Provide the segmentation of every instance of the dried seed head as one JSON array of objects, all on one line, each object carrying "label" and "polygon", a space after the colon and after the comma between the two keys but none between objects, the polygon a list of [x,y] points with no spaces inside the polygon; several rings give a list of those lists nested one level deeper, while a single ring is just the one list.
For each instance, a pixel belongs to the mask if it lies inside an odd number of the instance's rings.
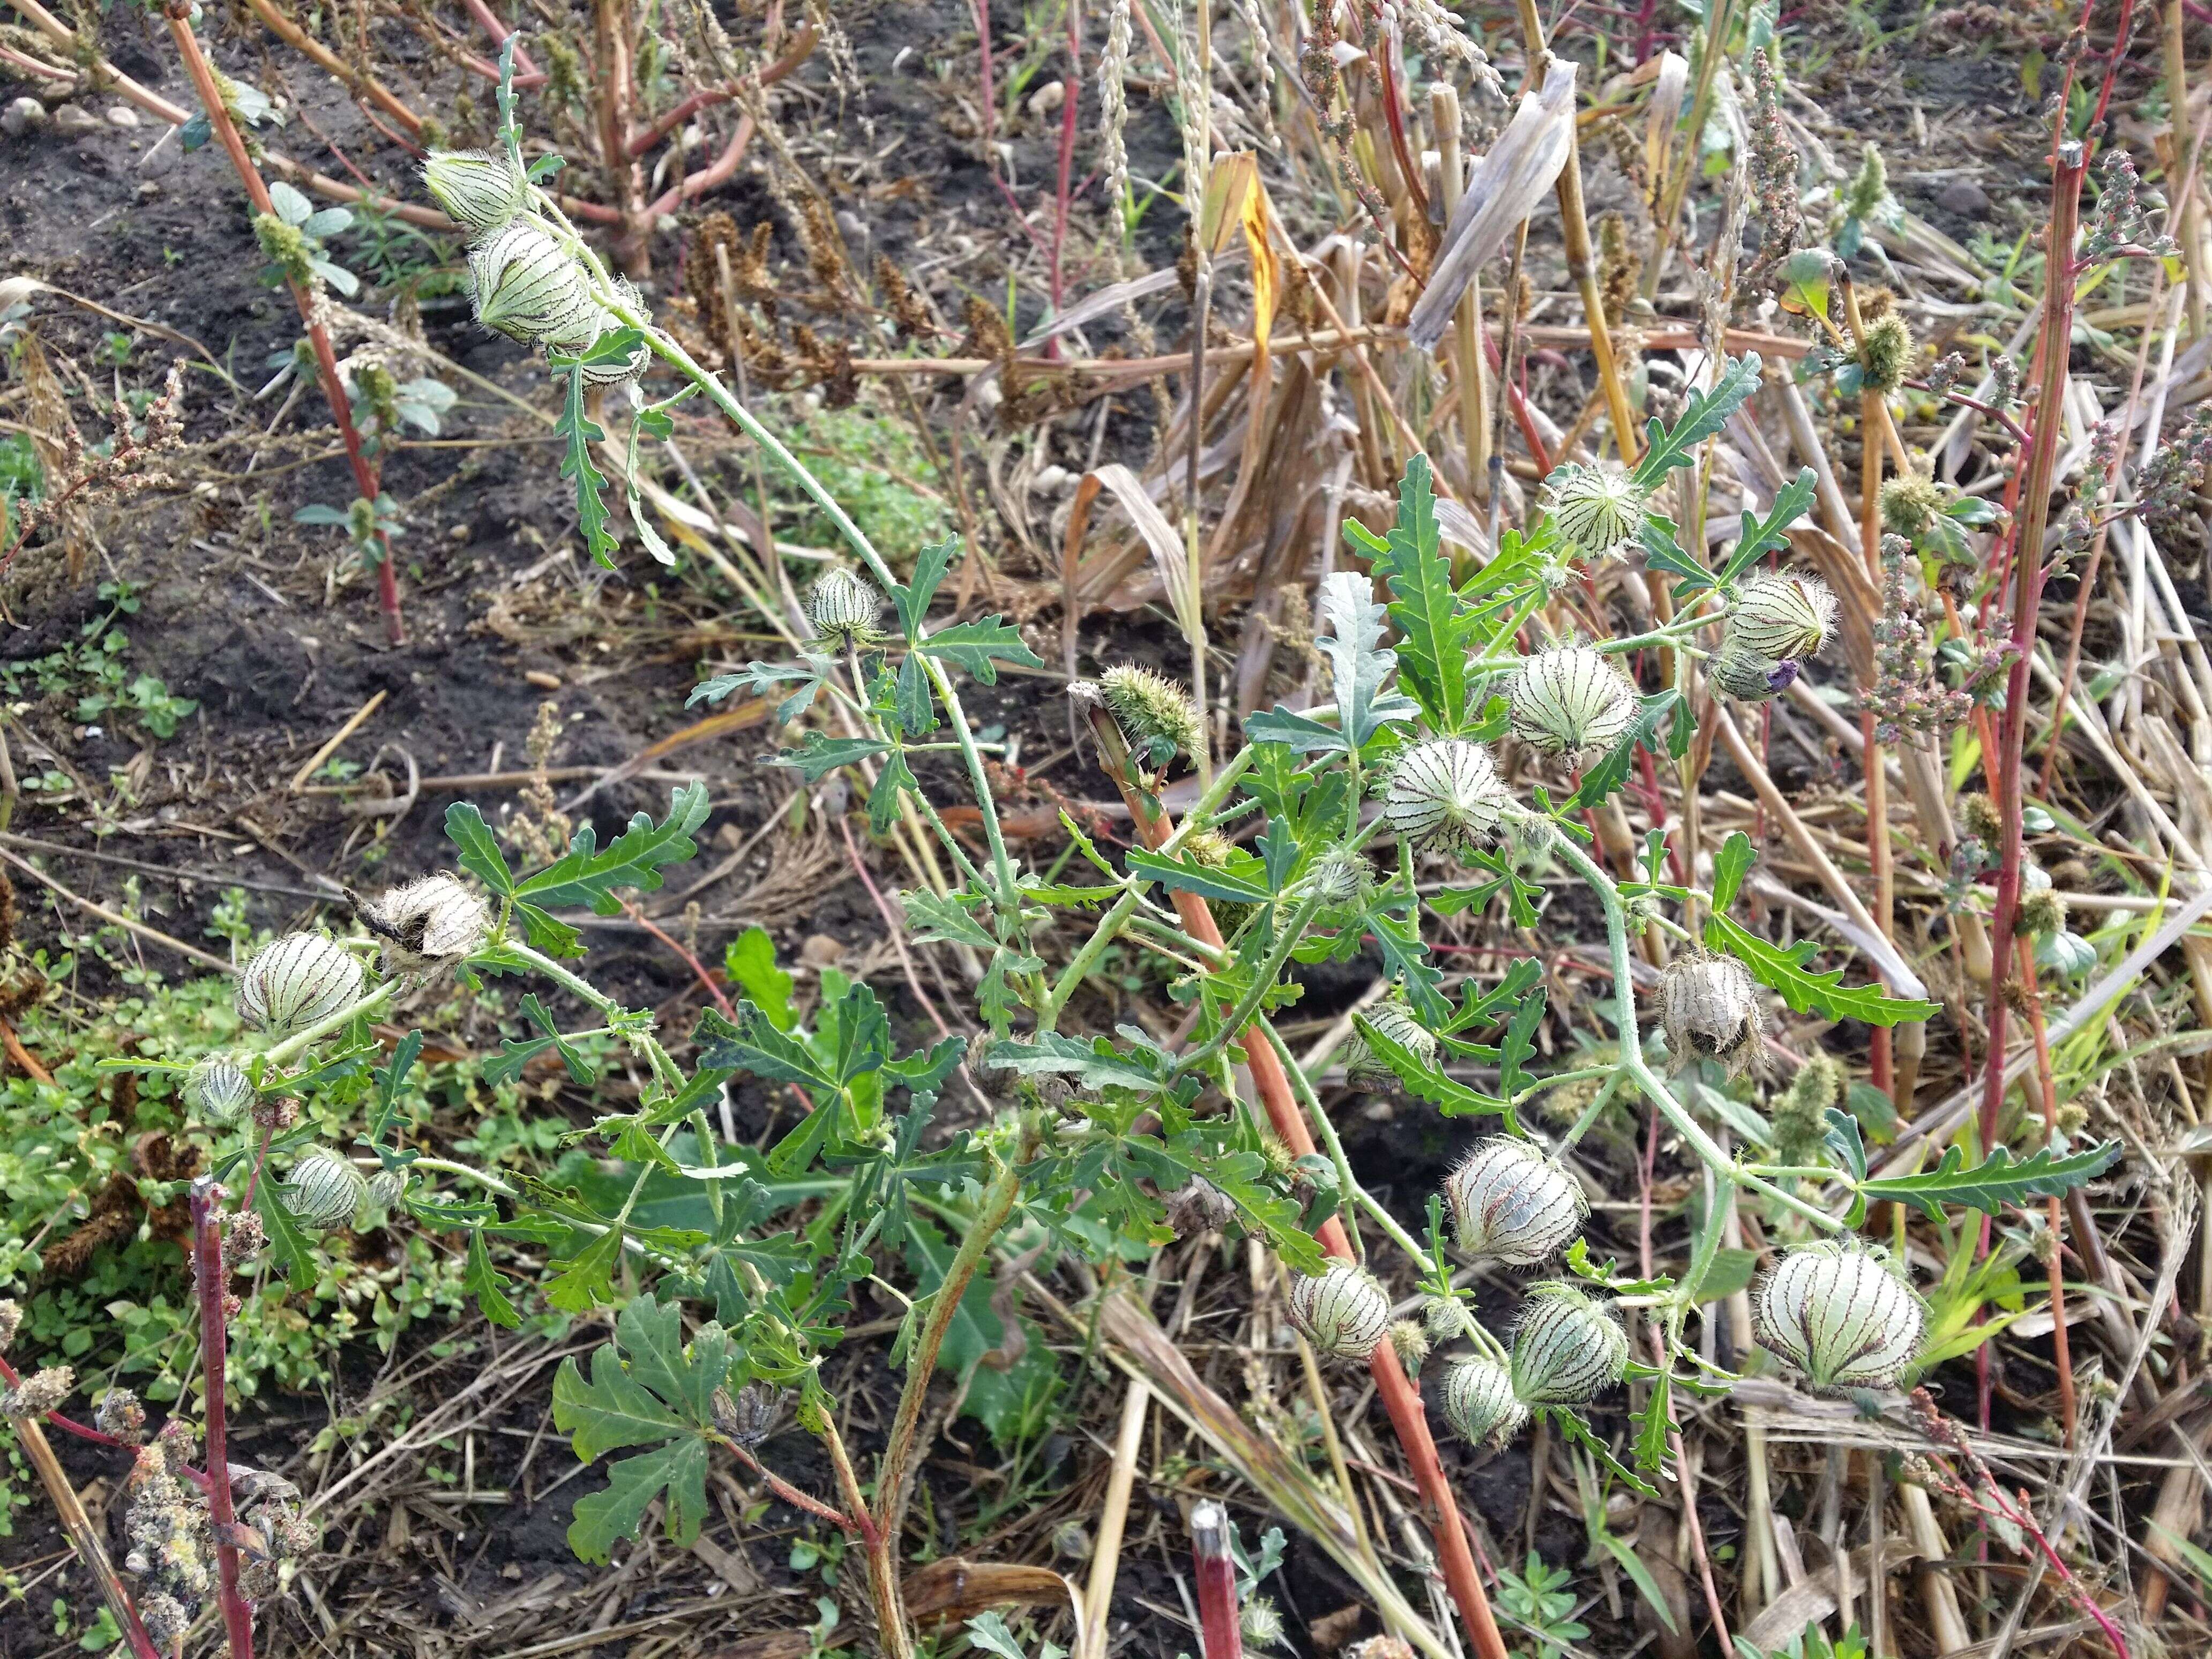
[{"label": "dried seed head", "polygon": [[1883,531],[1916,541],[1925,534],[1957,492],[1933,479],[1914,471],[1883,483],[1879,492],[1879,507]]},{"label": "dried seed head", "polygon": [[1643,520],[1647,493],[1636,485],[1628,473],[1610,468],[1566,463],[1557,467],[1547,476],[1538,505],[1547,513],[1561,539],[1589,558],[1609,557],[1638,538]]},{"label": "dried seed head", "polygon": [[1167,1220],[1179,1238],[1224,1229],[1236,1216],[1234,1202],[1213,1183],[1194,1175],[1184,1186],[1161,1195]]},{"label": "dried seed head", "polygon": [[441,873],[421,878],[368,902],[354,901],[355,914],[383,940],[382,971],[388,975],[400,973],[427,974],[451,968],[481,946],[491,926],[491,915],[485,903],[472,890],[453,876]]},{"label": "dried seed head", "polygon": [[380,1210],[389,1210],[404,1194],[407,1183],[407,1174],[401,1170],[380,1169],[369,1176],[366,1183],[366,1195],[371,1206]]},{"label": "dried seed head", "polygon": [[2019,898],[2016,926],[2021,933],[2038,938],[2051,937],[2065,931],[2068,913],[2064,897],[2047,886],[2024,891]]},{"label": "dried seed head", "polygon": [[422,167],[424,186],[449,216],[478,236],[498,230],[529,205],[529,184],[503,152],[433,150]]},{"label": "dried seed head", "polygon": [[234,1213],[230,1218],[222,1240],[222,1258],[227,1269],[234,1274],[251,1265],[266,1243],[264,1224],[256,1212],[247,1210]]},{"label": "dried seed head", "polygon": [[1525,659],[1514,678],[1510,691],[1510,720],[1514,735],[1546,754],[1561,755],[1592,749],[1608,749],[1631,729],[1639,708],[1635,687],[1608,658],[1588,646],[1555,646]]},{"label": "dried seed head", "polygon": [[1764,1016],[1757,986],[1747,968],[1733,957],[1718,954],[1680,957],[1666,970],[1661,987],[1662,1018],[1670,1051],[1678,1065],[1702,1057],[1723,1060],[1732,1075],[1741,1075],[1756,1059],[1764,1027]]},{"label": "dried seed head", "polygon": [[142,1443],[145,1437],[145,1411],[137,1395],[130,1389],[118,1387],[109,1389],[103,1395],[94,1413],[94,1426],[102,1432],[133,1447]]},{"label": "dried seed head", "polygon": [[1442,738],[1411,749],[1399,758],[1385,793],[1383,813],[1389,828],[1420,849],[1449,853],[1485,848],[1493,842],[1512,799],[1486,749],[1462,738]]},{"label": "dried seed head", "polygon": [[1462,1249],[1472,1255],[1490,1256],[1513,1266],[1533,1267],[1547,1261],[1577,1236],[1589,1211],[1580,1184],[1565,1170],[1527,1142],[1500,1136],[1483,1141],[1446,1178],[1443,1186]]},{"label": "dried seed head", "polygon": [[361,997],[364,975],[360,963],[337,943],[319,933],[295,933],[280,938],[252,958],[241,974],[235,994],[237,1010],[244,1024],[275,1037],[285,1037],[339,1013]]},{"label": "dried seed head", "polygon": [[1796,1365],[1817,1390],[1892,1386],[1918,1352],[1926,1331],[1927,1308],[1882,1249],[1855,1238],[1848,1241],[1825,1241],[1790,1250],[1754,1288],[1751,1304],[1759,1343]]},{"label": "dried seed head", "polygon": [[1421,1323],[1413,1319],[1395,1321],[1389,1328],[1389,1340],[1403,1369],[1409,1377],[1417,1377],[1422,1363],[1431,1351],[1430,1340]]},{"label": "dried seed head", "polygon": [[1523,1405],[1583,1403],[1620,1380],[1629,1356],[1626,1336],[1617,1317],[1577,1289],[1562,1282],[1533,1286],[1516,1326],[1510,1366],[1514,1395]]},{"label": "dried seed head", "polygon": [[818,639],[842,647],[866,643],[875,637],[875,624],[883,604],[881,593],[866,577],[842,567],[832,567],[814,582],[808,593],[807,613]]},{"label": "dried seed head", "polygon": [[0,1354],[4,1354],[9,1350],[20,1327],[22,1311],[20,1304],[11,1299],[0,1300]]},{"label": "dried seed head", "polygon": [[179,1653],[193,1622],[191,1615],[174,1596],[158,1591],[139,1596],[137,1605],[140,1623],[158,1651],[167,1654]]},{"label": "dried seed head", "polygon": [[67,1397],[74,1387],[74,1370],[68,1365],[45,1367],[0,1395],[0,1416],[16,1418],[36,1418],[57,1408]]},{"label": "dried seed head", "polygon": [[1743,584],[1727,628],[1727,636],[1741,642],[1758,656],[1775,661],[1817,656],[1834,626],[1838,604],[1834,594],[1819,576],[1800,572],[1763,573]]},{"label": "dried seed head", "polygon": [[1290,1315],[1299,1331],[1322,1354],[1342,1358],[1364,1359],[1386,1336],[1391,1325],[1389,1298],[1371,1274],[1350,1262],[1334,1262],[1322,1275],[1294,1277],[1286,1293]]},{"label": "dried seed head", "polygon": [[1524,1425],[1529,1414],[1528,1407],[1516,1396],[1512,1375],[1505,1367],[1487,1359],[1476,1358],[1457,1361],[1448,1368],[1443,1382],[1443,1408],[1454,1430],[1471,1443],[1504,1445]]},{"label": "dried seed head", "polygon": [[239,1122],[252,1104],[256,1092],[243,1070],[228,1057],[213,1057],[199,1062],[187,1075],[182,1091],[183,1104],[202,1122],[225,1127]]},{"label": "dried seed head", "polygon": [[1407,1004],[1389,1000],[1360,1014],[1353,1035],[1340,1051],[1347,1085],[1357,1087],[1388,1086],[1396,1080],[1396,1073],[1374,1049],[1364,1028],[1370,1028],[1407,1052],[1425,1068],[1434,1068],[1439,1048],[1437,1037],[1424,1026]]},{"label": "dried seed head", "polygon": [[1746,702],[1764,702],[1780,694],[1797,678],[1798,664],[1793,659],[1775,660],[1762,654],[1732,629],[1724,636],[1721,649],[1708,661],[1707,676],[1713,686],[1727,697]]},{"label": "dried seed head", "polygon": [[1884,395],[1897,390],[1909,374],[1917,352],[1910,327],[1902,316],[1892,310],[1869,324],[1859,346],[1859,360],[1864,390]]},{"label": "dried seed head", "polygon": [[769,1437],[782,1398],[782,1390],[771,1385],[756,1382],[747,1383],[733,1394],[726,1389],[715,1390],[711,1404],[717,1429],[740,1446],[754,1446]]},{"label": "dried seed head", "polygon": [[293,1164],[289,1183],[281,1196],[285,1208],[305,1224],[319,1228],[334,1227],[350,1219],[366,1195],[367,1182],[349,1161],[333,1149],[313,1145]]},{"label": "dried seed head", "polygon": [[1239,1615],[1240,1633],[1244,1642],[1255,1648],[1266,1648],[1279,1644],[1285,1638],[1284,1620],[1271,1597],[1255,1596],[1243,1607]]},{"label": "dried seed head", "polygon": [[1206,742],[1202,718],[1182,684],[1142,667],[1123,664],[1107,668],[1098,680],[1099,692],[1134,755],[1155,770],[1164,768],[1177,751],[1194,757]]},{"label": "dried seed head", "polygon": [[550,234],[532,223],[514,221],[489,234],[469,252],[469,270],[477,320],[487,327],[526,344],[576,339],[592,327],[597,308],[583,270]]},{"label": "dried seed head", "polygon": [[1849,1077],[1843,1065],[1824,1052],[1815,1050],[1799,1070],[1786,1091],[1774,1102],[1770,1116],[1773,1145],[1783,1163],[1804,1164],[1821,1146],[1827,1130],[1826,1113],[1842,1098]]},{"label": "dried seed head", "polygon": [[1982,792],[1972,792],[1960,798],[1959,804],[1960,824],[1966,834],[1993,848],[2002,841],[2003,833],[2002,820],[1991,797]]}]

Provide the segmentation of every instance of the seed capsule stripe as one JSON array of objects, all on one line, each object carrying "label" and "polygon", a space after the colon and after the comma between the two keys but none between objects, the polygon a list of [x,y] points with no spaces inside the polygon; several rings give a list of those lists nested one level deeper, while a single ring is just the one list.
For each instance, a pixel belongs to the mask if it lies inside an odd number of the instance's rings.
[{"label": "seed capsule stripe", "polygon": [[1385,796],[1384,822],[1393,832],[1417,842],[1430,839],[1446,844],[1474,844],[1495,835],[1509,799],[1489,754],[1479,745],[1463,739],[1449,738],[1422,744],[1403,757]]},{"label": "seed capsule stripe", "polygon": [[1526,1404],[1570,1404],[1584,1402],[1619,1379],[1626,1357],[1626,1337],[1616,1321],[1577,1293],[1553,1293],[1534,1296],[1525,1309],[1512,1351],[1511,1373],[1516,1396]]},{"label": "seed capsule stripe", "polygon": [[295,933],[278,939],[249,962],[238,984],[237,1006],[242,1020],[255,1029],[289,1028],[311,1024],[337,1012],[359,995],[363,978],[360,964],[335,943],[317,934]]},{"label": "seed capsule stripe", "polygon": [[1322,1275],[1295,1278],[1289,1287],[1288,1302],[1292,1320],[1315,1346],[1336,1358],[1365,1358],[1389,1332],[1390,1303],[1379,1285],[1364,1271],[1349,1264],[1338,1264]]},{"label": "seed capsule stripe", "polygon": [[1528,1410],[1515,1395],[1511,1375],[1505,1368],[1488,1360],[1473,1359],[1456,1362],[1447,1370],[1443,1385],[1443,1403],[1446,1418],[1463,1437],[1476,1443],[1490,1441],[1500,1443],[1510,1439],[1528,1420]]},{"label": "seed capsule stripe", "polygon": [[532,224],[519,223],[506,226],[470,253],[470,268],[480,322],[497,331],[524,340],[574,339],[592,325],[595,307],[580,270],[552,238]]},{"label": "seed capsule stripe", "polygon": [[1912,1359],[1924,1335],[1926,1315],[1919,1297],[1875,1255],[1863,1248],[1815,1245],[1790,1253],[1763,1281],[1753,1301],[1759,1340],[1804,1370],[1817,1388],[1887,1384]]},{"label": "seed capsule stripe", "polygon": [[1513,1266],[1534,1266],[1548,1259],[1577,1235],[1588,1212],[1587,1200],[1572,1176],[1527,1144],[1500,1137],[1483,1143],[1446,1178],[1445,1189],[1462,1249],[1472,1254],[1490,1255]]},{"label": "seed capsule stripe", "polygon": [[1633,686],[1602,654],[1587,647],[1564,647],[1531,657],[1520,669],[1511,696],[1511,725],[1516,735],[1537,748],[1556,754],[1570,749],[1608,748],[1630,729],[1638,709]]},{"label": "seed capsule stripe", "polygon": [[1760,574],[1743,586],[1731,622],[1731,633],[1759,656],[1776,660],[1815,655],[1824,644],[1835,617],[1838,603],[1832,591],[1819,578],[1794,572]]}]

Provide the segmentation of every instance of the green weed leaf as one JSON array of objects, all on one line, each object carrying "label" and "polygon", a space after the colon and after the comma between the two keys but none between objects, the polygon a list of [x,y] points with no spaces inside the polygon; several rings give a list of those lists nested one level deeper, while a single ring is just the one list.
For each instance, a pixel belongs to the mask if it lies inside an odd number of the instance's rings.
[{"label": "green weed leaf", "polygon": [[1729,416],[1757,390],[1763,362],[1756,352],[1748,352],[1741,358],[1728,361],[1713,388],[1697,393],[1671,430],[1663,428],[1655,417],[1646,428],[1649,449],[1633,474],[1635,483],[1647,491],[1656,487],[1672,469],[1690,465],[1697,446],[1720,431]]},{"label": "green weed leaf", "polygon": [[456,845],[459,865],[496,893],[505,896],[514,892],[514,878],[503,854],[478,808],[471,803],[458,802],[448,807],[444,822],[447,836]]},{"label": "green weed leaf", "polygon": [[656,826],[647,813],[636,813],[626,830],[602,852],[597,848],[595,833],[587,823],[577,830],[567,855],[521,883],[514,892],[547,908],[586,904],[601,916],[620,914],[621,905],[613,894],[624,889],[651,892],[662,887],[661,869],[691,859],[697,849],[690,836],[709,813],[710,798],[704,782],[691,782],[673,792],[668,817]]},{"label": "green weed leaf", "polygon": [[1402,638],[1395,651],[1402,683],[1419,702],[1431,726],[1440,734],[1457,732],[1464,724],[1469,690],[1466,669],[1468,619],[1462,616],[1452,583],[1450,562],[1441,554],[1429,458],[1418,452],[1410,458],[1400,486],[1397,517],[1386,538],[1376,538],[1354,520],[1346,519],[1346,531],[1370,553],[1394,597],[1387,612]]},{"label": "green weed leaf", "polygon": [[915,648],[927,655],[961,666],[984,685],[997,684],[997,663],[1003,662],[1023,668],[1042,668],[1042,660],[1022,639],[1018,629],[997,616],[945,627],[923,639]]},{"label": "green weed leaf", "polygon": [[603,566],[613,569],[619,542],[608,528],[610,516],[603,497],[606,481],[593,460],[590,446],[605,439],[605,430],[589,417],[585,410],[583,370],[580,362],[556,367],[553,372],[566,378],[567,386],[562,412],[554,433],[565,445],[558,474],[572,481],[580,531],[588,553]]},{"label": "green weed leaf", "polygon": [[1889,997],[1879,985],[1845,987],[1841,984],[1843,969],[1817,974],[1808,972],[1803,965],[1814,949],[1811,941],[1802,941],[1787,951],[1771,945],[1723,915],[1714,915],[1707,921],[1704,939],[1708,947],[1735,957],[1747,966],[1759,981],[1780,993],[1790,1011],[1889,1027],[1905,1022],[1925,1019],[1940,1012],[1940,1006],[1926,1000]]},{"label": "green weed leaf", "polygon": [[1944,1205],[1961,1205],[1995,1217],[2029,1199],[2058,1196],[2105,1173],[2120,1158],[2123,1145],[2115,1139],[2063,1157],[2049,1146],[2017,1162],[2008,1147],[1999,1145],[1983,1163],[1967,1169],[1962,1149],[1954,1144],[1947,1148],[1938,1167],[1916,1175],[1869,1178],[1858,1182],[1860,1194],[1869,1201],[1892,1200],[1909,1204],[1932,1219],[1942,1219]]}]

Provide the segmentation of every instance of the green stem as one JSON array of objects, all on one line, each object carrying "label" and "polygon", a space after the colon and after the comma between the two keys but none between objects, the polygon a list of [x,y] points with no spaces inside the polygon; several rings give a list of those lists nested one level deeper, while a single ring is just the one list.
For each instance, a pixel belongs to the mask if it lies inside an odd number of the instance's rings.
[{"label": "green stem", "polygon": [[1060,1012],[1076,989],[1087,979],[1124,923],[1143,902],[1143,891],[1133,884],[1100,920],[1094,931],[1067,966],[1036,1013],[1039,1031],[1054,1031]]},{"label": "green stem", "polygon": [[324,1037],[349,1024],[356,1017],[372,1012],[387,1003],[398,989],[398,981],[388,980],[344,1008],[318,1021],[264,1051],[262,1058],[270,1065],[283,1065]]},{"label": "green stem", "polygon": [[1207,1062],[1228,1043],[1244,1032],[1323,901],[1323,896],[1316,892],[1304,900],[1254,976],[1252,984],[1210,1039],[1200,1048],[1187,1054],[1176,1067],[1179,1073]]}]

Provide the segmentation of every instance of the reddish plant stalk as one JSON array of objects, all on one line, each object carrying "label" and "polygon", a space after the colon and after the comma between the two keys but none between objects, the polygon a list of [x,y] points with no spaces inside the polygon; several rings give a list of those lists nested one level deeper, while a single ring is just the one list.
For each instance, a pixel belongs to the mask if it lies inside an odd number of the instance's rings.
[{"label": "reddish plant stalk", "polygon": [[1222,1504],[1208,1499],[1194,1507],[1189,1522],[1200,1615],[1203,1659],[1242,1659],[1242,1639],[1232,1561],[1228,1541],[1229,1522]]},{"label": "reddish plant stalk", "polygon": [[[169,0],[165,18],[214,132],[222,142],[257,213],[275,216],[276,210],[266,186],[226,110],[210,68],[191,27],[189,0]],[[343,437],[360,498],[374,503],[380,493],[376,471],[371,466],[351,416],[349,401],[338,372],[328,332],[317,316],[313,297],[297,282],[287,282],[314,351],[321,387]],[[404,643],[405,635],[389,541],[380,529],[373,533],[381,556],[376,562],[379,603],[386,619],[388,641],[394,646]]]},{"label": "reddish plant stalk", "polygon": [[[1055,315],[1061,309],[1064,289],[1062,260],[1071,204],[1073,155],[1081,82],[1081,23],[1080,0],[1068,0],[1066,46],[1070,64],[1063,84],[1062,120],[1059,148],[1054,224],[1050,252],[1050,290]],[[1058,356],[1057,337],[1051,344],[1054,355]]]},{"label": "reddish plant stalk", "polygon": [[226,1383],[227,1328],[227,1271],[223,1261],[219,1199],[222,1190],[210,1176],[194,1181],[190,1195],[195,1289],[200,1313],[209,1508],[217,1557],[218,1600],[223,1617],[230,1659],[253,1659],[252,1610],[240,1589],[240,1556],[232,1539],[236,1524],[227,1453]]},{"label": "reddish plant stalk", "polygon": [[[1506,1650],[1478,1573],[1455,1494],[1442,1469],[1417,1384],[1408,1378],[1394,1347],[1386,1341],[1369,1357],[1370,1371],[1423,1498],[1434,1512],[1437,1554],[1446,1586],[1462,1618],[1478,1659],[1507,1659]],[[1249,1071],[1273,1130],[1297,1158],[1316,1152],[1312,1133],[1273,1048],[1255,1024],[1244,1046]],[[1123,794],[1139,842],[1154,851],[1168,840],[1175,828],[1167,815],[1130,785],[1126,746],[1110,717],[1097,709],[1092,713],[1092,730],[1100,745],[1102,766]],[[1171,895],[1183,929],[1198,942],[1221,949],[1224,939],[1205,899],[1179,890]],[[1332,1215],[1313,1234],[1328,1255],[1350,1261],[1357,1259],[1342,1223]]]},{"label": "reddish plant stalk", "polygon": [[[2060,1246],[2064,1238],[2061,1200],[2055,1194],[2045,1200],[2051,1250],[2048,1276],[2055,1363],[2061,1402],[2064,1446],[2070,1451],[2075,1445],[2078,1418],[2076,1393],[2071,1366]],[[2056,1091],[2042,1000],[2036,985],[2036,969],[2033,944],[2024,938],[2018,941],[2021,971],[2027,990],[2027,1005],[2034,1041],[2046,1142],[2055,1139],[2057,1133]]]},{"label": "reddish plant stalk", "polygon": [[1995,776],[2002,832],[2002,849],[1992,923],[1992,976],[1986,1020],[1989,1034],[1978,1126],[1984,1151],[1994,1144],[2004,1086],[2007,1004],[2004,994],[2021,889],[2022,860],[2021,775],[2030,669],[2045,576],[2043,548],[2068,371],[2076,271],[2074,252],[2081,189],[2087,166],[2081,145],[2070,142],[2060,146],[2054,173],[2046,257],[2040,387],[2014,537],[2013,647]]}]

